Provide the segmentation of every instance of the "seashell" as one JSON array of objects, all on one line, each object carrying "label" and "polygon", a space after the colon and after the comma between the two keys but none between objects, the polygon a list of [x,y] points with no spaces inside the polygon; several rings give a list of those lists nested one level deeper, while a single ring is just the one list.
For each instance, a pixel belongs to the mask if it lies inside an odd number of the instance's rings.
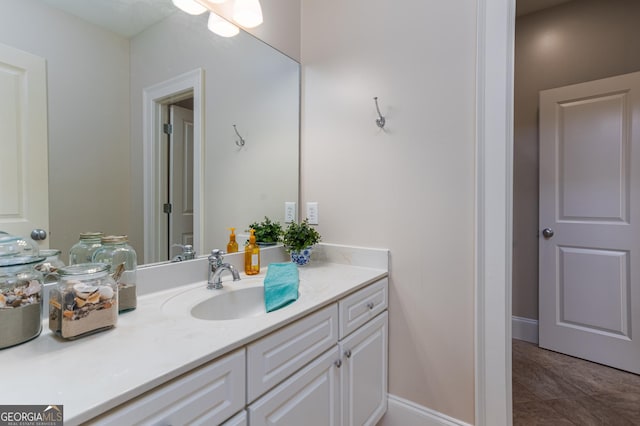
[{"label": "seashell", "polygon": [[111,287],[107,286],[100,286],[99,291],[100,299],[103,300],[108,300],[112,299],[114,295],[114,291]]},{"label": "seashell", "polygon": [[0,294],[0,308],[5,308],[6,306],[6,296],[5,298],[4,294]]},{"label": "seashell", "polygon": [[8,295],[6,298],[6,304],[8,305],[12,305],[13,303],[17,298],[15,295]]},{"label": "seashell", "polygon": [[100,296],[99,292],[96,292],[88,297],[86,300],[89,303],[95,304],[99,302],[100,300]]},{"label": "seashell", "polygon": [[77,306],[81,308],[82,307],[88,302],[86,300],[79,297],[75,297],[75,299],[74,299]]},{"label": "seashell", "polygon": [[115,282],[119,282],[120,279],[125,270],[125,262],[123,262],[116,266],[115,271],[111,274],[113,279]]},{"label": "seashell", "polygon": [[93,293],[98,290],[98,287],[93,285],[89,285],[81,282],[77,282],[79,283],[73,285],[73,288],[77,295],[86,294],[88,295]]},{"label": "seashell", "polygon": [[25,293],[28,297],[29,296],[40,293],[42,288],[42,286],[39,281],[35,280],[31,280],[28,287],[26,288]]}]

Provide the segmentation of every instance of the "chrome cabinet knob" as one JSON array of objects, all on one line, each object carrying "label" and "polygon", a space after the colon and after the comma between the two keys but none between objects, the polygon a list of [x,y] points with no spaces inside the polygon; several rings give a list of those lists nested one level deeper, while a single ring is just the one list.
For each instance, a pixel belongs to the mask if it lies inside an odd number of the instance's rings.
[{"label": "chrome cabinet knob", "polygon": [[371,310],[374,308],[374,303],[372,302],[370,302],[366,304],[366,307]]},{"label": "chrome cabinet knob", "polygon": [[352,350],[346,350],[344,353],[344,355],[348,358],[350,358],[352,354],[351,351]]},{"label": "chrome cabinet knob", "polygon": [[548,239],[554,236],[554,232],[553,229],[549,228],[545,228],[542,232],[544,238]]},{"label": "chrome cabinet knob", "polygon": [[47,233],[45,230],[41,229],[33,229],[30,235],[32,240],[38,241],[45,240],[47,237]]},{"label": "chrome cabinet knob", "polygon": [[337,368],[340,368],[342,365],[342,361],[339,359],[334,362],[334,363]]}]

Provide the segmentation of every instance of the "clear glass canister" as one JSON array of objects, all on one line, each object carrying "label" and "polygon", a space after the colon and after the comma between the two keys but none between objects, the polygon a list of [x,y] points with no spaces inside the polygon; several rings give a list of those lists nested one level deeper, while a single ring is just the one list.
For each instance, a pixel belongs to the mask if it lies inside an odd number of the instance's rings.
[{"label": "clear glass canister", "polygon": [[137,305],[136,285],[137,256],[135,251],[128,243],[127,236],[106,236],[102,238],[102,247],[95,252],[93,256],[93,262],[104,263],[110,265],[110,271],[112,276],[118,285],[119,303],[119,311],[123,312],[135,309]]},{"label": "clear glass canister", "polygon": [[0,257],[0,349],[16,345],[35,338],[40,334],[42,326],[42,274],[34,269],[35,265],[43,261],[44,257],[30,256]]},{"label": "clear glass canister", "polygon": [[108,265],[96,263],[84,263],[61,268],[58,272],[60,277],[58,284],[50,290],[49,301],[49,328],[59,336],[65,339],[74,339],[108,329],[116,327],[118,311],[118,304],[117,286],[109,274]]},{"label": "clear glass canister", "polygon": [[91,263],[93,255],[102,245],[101,242],[101,238],[105,235],[101,232],[87,232],[83,233],[80,233],[79,241],[71,247],[69,254],[69,265],[84,263]]}]

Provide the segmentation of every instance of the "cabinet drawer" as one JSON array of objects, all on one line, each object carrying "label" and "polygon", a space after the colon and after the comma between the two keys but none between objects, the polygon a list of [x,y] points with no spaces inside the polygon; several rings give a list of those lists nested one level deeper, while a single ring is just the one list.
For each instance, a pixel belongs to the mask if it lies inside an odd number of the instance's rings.
[{"label": "cabinet drawer", "polygon": [[200,424],[204,425],[219,424],[245,407],[245,351],[242,349],[177,378],[130,401],[89,422],[94,425],[135,425]]},{"label": "cabinet drawer", "polygon": [[337,305],[333,304],[261,339],[247,347],[247,390],[248,402],[252,401],[295,372],[332,346],[337,343],[338,322]]},{"label": "cabinet drawer", "polygon": [[339,301],[339,338],[341,339],[348,335],[362,325],[386,309],[388,305],[388,278],[384,278],[374,283]]}]

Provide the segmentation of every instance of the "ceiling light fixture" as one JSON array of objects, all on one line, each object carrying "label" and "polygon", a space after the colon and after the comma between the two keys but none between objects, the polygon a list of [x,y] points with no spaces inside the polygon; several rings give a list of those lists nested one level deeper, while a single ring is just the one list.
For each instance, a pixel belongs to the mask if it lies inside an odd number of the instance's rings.
[{"label": "ceiling light fixture", "polygon": [[224,37],[233,37],[239,33],[239,28],[235,25],[226,20],[215,13],[210,11],[208,22],[208,29],[218,35]]},{"label": "ceiling light fixture", "polygon": [[198,3],[194,0],[172,0],[173,4],[180,9],[185,12],[191,15],[199,15],[207,11],[207,8]]},{"label": "ceiling light fixture", "polygon": [[235,0],[233,15],[233,19],[240,25],[247,28],[254,28],[263,23],[263,17],[261,7],[259,0]]}]

